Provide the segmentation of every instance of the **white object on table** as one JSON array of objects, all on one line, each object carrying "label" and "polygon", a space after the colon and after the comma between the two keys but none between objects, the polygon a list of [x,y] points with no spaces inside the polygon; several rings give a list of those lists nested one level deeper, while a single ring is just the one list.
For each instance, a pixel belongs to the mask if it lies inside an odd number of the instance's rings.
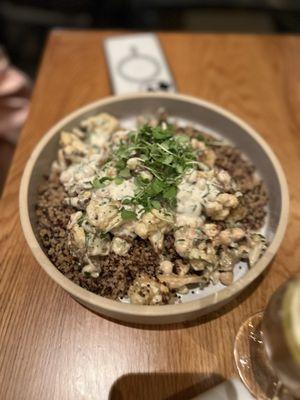
[{"label": "white object on table", "polygon": [[222,383],[202,394],[192,399],[193,400],[254,400],[254,398],[248,391],[244,385],[239,378],[233,378]]},{"label": "white object on table", "polygon": [[133,34],[109,37],[104,42],[104,46],[114,93],[117,94],[132,93],[148,91],[165,91],[172,92],[176,91],[176,86],[157,36],[151,33],[144,33],[142,34]]}]

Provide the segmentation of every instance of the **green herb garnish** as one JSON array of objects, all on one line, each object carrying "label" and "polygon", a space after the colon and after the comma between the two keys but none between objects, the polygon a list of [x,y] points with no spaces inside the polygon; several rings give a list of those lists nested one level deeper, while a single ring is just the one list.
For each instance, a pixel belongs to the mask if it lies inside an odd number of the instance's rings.
[{"label": "green herb garnish", "polygon": [[171,199],[175,197],[176,197],[177,192],[177,188],[175,186],[172,186],[168,187],[168,188],[164,190],[163,194],[163,198],[167,199]]},{"label": "green herb garnish", "polygon": [[116,177],[114,180],[115,184],[118,185],[122,184],[124,181],[125,180],[121,177]]},{"label": "green herb garnish", "polygon": [[153,207],[153,208],[157,209],[161,209],[161,205],[159,201],[155,200],[153,200],[152,199],[151,204]]},{"label": "green herb garnish", "polygon": [[123,220],[134,220],[138,217],[136,217],[136,213],[135,212],[130,210],[122,209],[121,212],[121,216]]},{"label": "green herb garnish", "polygon": [[131,176],[130,170],[127,168],[123,168],[125,169],[121,169],[119,172],[119,175],[124,178],[130,178]]},{"label": "green herb garnish", "polygon": [[[177,135],[172,125],[161,126],[153,127],[145,125],[136,132],[129,135],[129,139],[127,143],[121,143],[114,155],[114,161],[115,165],[118,170],[118,176],[122,178],[127,179],[134,176],[137,188],[134,196],[130,201],[131,204],[141,205],[147,210],[154,208],[172,208],[176,207],[176,203],[177,187],[186,171],[193,168],[196,158],[196,152],[191,148],[189,136],[183,135]],[[143,179],[138,175],[140,171],[135,172],[129,170],[126,166],[129,159],[134,157],[138,158],[140,163],[139,165],[141,170],[146,170],[152,174],[153,178],[150,182],[148,179]]]},{"label": "green herb garnish", "polygon": [[99,189],[97,188],[102,188],[106,186],[105,183],[105,181],[109,180],[110,181],[114,178],[108,177],[103,177],[101,178],[95,178],[91,183],[94,188]]}]

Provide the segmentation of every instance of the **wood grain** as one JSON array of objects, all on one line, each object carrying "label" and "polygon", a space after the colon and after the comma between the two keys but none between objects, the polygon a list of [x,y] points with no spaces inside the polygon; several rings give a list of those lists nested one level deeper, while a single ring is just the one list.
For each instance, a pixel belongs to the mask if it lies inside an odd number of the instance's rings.
[{"label": "wood grain", "polygon": [[272,147],[282,164],[288,179],[291,198],[291,212],[286,237],[271,267],[263,277],[222,312],[191,323],[160,327],[127,326],[100,317],[83,308],[51,281],[34,260],[21,232],[18,213],[18,187],[25,163],[38,139],[58,120],[76,108],[111,93],[101,41],[109,32],[78,32],[56,30],[50,35],[35,88],[30,114],[17,148],[1,201],[0,258],[0,399],[36,399],[188,399],[228,377],[235,374],[232,351],[234,338],[240,324],[251,314],[263,308],[271,294],[282,282],[299,270],[300,250],[299,246],[300,192],[299,168],[300,164],[300,39],[295,37],[240,35],[207,35],[164,33],[159,36],[181,92],[205,98],[231,110],[259,131]]}]

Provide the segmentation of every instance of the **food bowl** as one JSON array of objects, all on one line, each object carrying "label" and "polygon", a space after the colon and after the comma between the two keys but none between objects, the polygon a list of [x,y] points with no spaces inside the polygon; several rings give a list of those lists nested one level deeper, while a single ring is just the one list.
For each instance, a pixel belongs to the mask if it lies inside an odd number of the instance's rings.
[{"label": "food bowl", "polygon": [[[100,314],[126,322],[136,323],[159,324],[187,321],[213,311],[223,306],[249,285],[262,273],[274,256],[283,238],[287,223],[289,202],[286,180],[281,167],[276,157],[268,145],[251,127],[229,112],[211,103],[195,98],[177,94],[150,93],[111,97],[90,104],[74,112],[59,122],[43,136],[30,156],[23,174],[20,189],[20,217],[25,237],[32,252],[39,264],[52,279],[83,305]],[[64,276],[50,261],[42,247],[37,231],[35,208],[38,186],[42,183],[44,174],[48,174],[52,162],[56,157],[60,132],[74,127],[84,118],[103,112],[110,113],[119,119],[124,126],[130,126],[138,115],[152,114],[161,107],[167,110],[169,115],[184,123],[189,123],[225,139],[241,150],[253,163],[266,186],[270,196],[264,233],[269,244],[268,248],[255,265],[249,270],[245,268],[239,268],[234,275],[234,281],[230,286],[216,285],[211,285],[206,288],[186,297],[185,301],[179,304],[150,306],[127,304],[105,298],[83,289]]]}]

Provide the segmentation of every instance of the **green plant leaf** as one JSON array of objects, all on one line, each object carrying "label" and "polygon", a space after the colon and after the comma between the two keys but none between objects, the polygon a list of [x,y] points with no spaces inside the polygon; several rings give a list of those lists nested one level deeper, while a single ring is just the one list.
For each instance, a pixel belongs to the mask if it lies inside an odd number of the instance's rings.
[{"label": "green plant leaf", "polygon": [[123,220],[135,220],[137,218],[135,212],[130,210],[123,209],[121,212],[121,216]]}]

